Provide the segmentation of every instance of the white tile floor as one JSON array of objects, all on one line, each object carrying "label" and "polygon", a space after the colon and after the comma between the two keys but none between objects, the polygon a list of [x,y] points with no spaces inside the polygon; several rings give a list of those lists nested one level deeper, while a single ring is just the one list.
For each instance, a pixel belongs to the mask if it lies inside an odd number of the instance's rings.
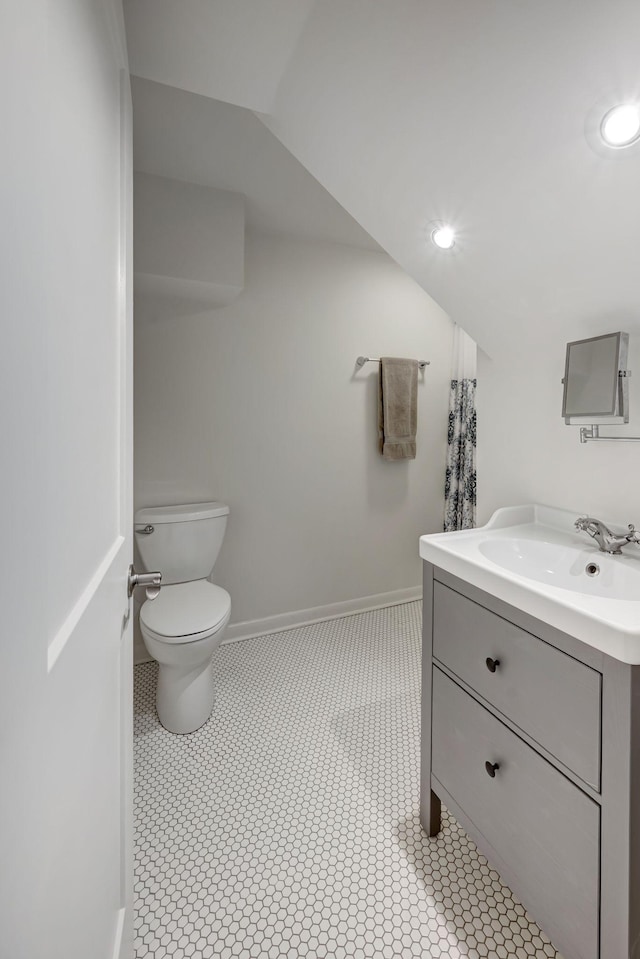
[{"label": "white tile floor", "polygon": [[560,956],[447,812],[439,837],[427,840],[418,822],[420,603],[411,603],[223,646],[214,661],[218,697],[209,723],[190,736],[174,736],[159,726],[154,709],[156,665],[136,667],[136,957],[238,959],[403,957],[518,959]]}]

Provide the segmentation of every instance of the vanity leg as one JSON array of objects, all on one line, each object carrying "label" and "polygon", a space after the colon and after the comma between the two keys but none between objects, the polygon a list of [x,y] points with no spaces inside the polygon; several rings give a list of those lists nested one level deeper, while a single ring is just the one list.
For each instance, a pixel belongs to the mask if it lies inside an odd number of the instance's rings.
[{"label": "vanity leg", "polygon": [[420,820],[422,827],[430,838],[437,835],[441,827],[441,803],[439,798],[431,789],[431,720],[432,674],[433,604],[433,566],[429,563],[423,562],[423,627],[422,650],[422,691],[421,714],[421,772],[420,795]]},{"label": "vanity leg", "polygon": [[434,836],[441,830],[441,802],[439,797],[431,790],[430,793],[430,816],[428,832],[429,837]]},{"label": "vanity leg", "polygon": [[439,833],[441,828],[441,802],[438,796],[431,790],[429,790],[429,798],[428,802],[422,804],[421,815],[421,823],[423,828],[429,837],[433,837]]}]

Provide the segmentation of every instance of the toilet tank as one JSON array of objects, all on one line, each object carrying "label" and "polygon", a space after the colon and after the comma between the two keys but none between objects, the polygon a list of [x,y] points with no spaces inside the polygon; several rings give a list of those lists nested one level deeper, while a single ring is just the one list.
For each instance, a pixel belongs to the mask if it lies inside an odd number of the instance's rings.
[{"label": "toilet tank", "polygon": [[218,502],[175,506],[161,506],[137,510],[134,519],[135,540],[145,569],[149,571],[159,570],[162,574],[162,584],[166,585],[203,579],[209,576],[217,559],[224,536],[230,507]]}]

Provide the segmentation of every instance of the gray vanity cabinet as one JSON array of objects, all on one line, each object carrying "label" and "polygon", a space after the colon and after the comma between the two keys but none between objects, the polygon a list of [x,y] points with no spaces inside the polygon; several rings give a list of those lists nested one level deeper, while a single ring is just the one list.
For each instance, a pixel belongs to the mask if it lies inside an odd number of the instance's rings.
[{"label": "gray vanity cabinet", "polygon": [[442,570],[424,562],[421,821],[430,836],[440,829],[440,801],[444,802],[544,930],[565,959],[640,959],[640,668],[617,661]]}]

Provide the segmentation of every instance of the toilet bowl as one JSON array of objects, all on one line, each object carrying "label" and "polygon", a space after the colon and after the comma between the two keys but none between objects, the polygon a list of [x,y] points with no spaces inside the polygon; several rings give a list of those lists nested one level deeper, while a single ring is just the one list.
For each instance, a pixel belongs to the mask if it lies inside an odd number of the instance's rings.
[{"label": "toilet bowl", "polygon": [[231,598],[225,590],[205,580],[195,582],[166,586],[155,600],[147,600],[140,610],[140,626],[146,649],[159,665],[156,704],[159,720],[170,732],[186,734],[195,731],[209,718],[214,702],[214,679],[211,660],[223,637],[231,612]]},{"label": "toilet bowl", "polygon": [[140,624],[143,640],[149,653],[159,664],[156,704],[159,719],[164,727],[174,733],[191,733],[205,723],[214,705],[214,678],[212,658],[222,639],[231,614],[231,600],[227,591],[207,580],[217,558],[224,535],[229,508],[223,504],[215,502],[137,510],[135,517],[136,541],[144,567],[162,571],[162,587],[158,596],[145,602],[140,610]]}]

